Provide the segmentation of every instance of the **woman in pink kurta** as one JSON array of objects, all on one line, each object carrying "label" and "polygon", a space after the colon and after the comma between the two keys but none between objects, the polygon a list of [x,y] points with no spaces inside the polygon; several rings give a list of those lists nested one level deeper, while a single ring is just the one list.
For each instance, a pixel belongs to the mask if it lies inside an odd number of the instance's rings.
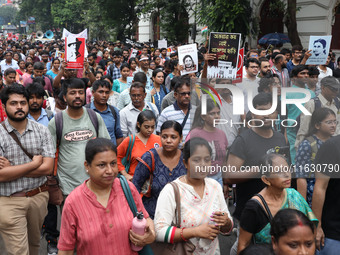
[{"label": "woman in pink kurta", "polygon": [[138,236],[131,231],[133,216],[118,178],[116,178],[118,173],[116,148],[109,139],[97,138],[88,142],[85,151],[86,157],[85,168],[88,173],[90,178],[70,193],[66,200],[63,210],[59,243],[58,242],[59,255],[64,255],[73,254],[76,246],[77,254],[84,255],[99,255],[108,254],[135,255],[138,253],[131,249],[131,242],[138,246],[144,246],[155,241],[155,233],[153,223],[144,207],[142,203],[141,198],[133,184],[129,182],[129,186],[139,212],[142,211],[147,221],[146,231],[144,236]]}]

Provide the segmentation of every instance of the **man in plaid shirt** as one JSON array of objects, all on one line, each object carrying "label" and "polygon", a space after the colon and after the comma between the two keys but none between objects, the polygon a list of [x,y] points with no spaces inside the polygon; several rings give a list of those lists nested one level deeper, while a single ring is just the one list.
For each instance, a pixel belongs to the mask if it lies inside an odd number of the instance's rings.
[{"label": "man in plaid shirt", "polygon": [[113,54],[112,53],[114,63],[108,67],[107,74],[111,76],[113,80],[118,79],[121,77],[120,67],[123,60],[122,55],[123,54],[119,51],[114,51]]},{"label": "man in plaid shirt", "polygon": [[[26,118],[29,112],[28,101],[28,95],[24,87],[18,84],[14,84],[2,90],[1,99],[8,117],[0,126],[0,226],[0,233],[4,241],[8,254],[17,254],[26,255],[39,253],[40,239],[40,231],[45,217],[47,213],[47,205],[49,196],[46,175],[52,174],[55,152],[52,137],[47,127]],[[16,137],[18,141],[14,141]]]}]

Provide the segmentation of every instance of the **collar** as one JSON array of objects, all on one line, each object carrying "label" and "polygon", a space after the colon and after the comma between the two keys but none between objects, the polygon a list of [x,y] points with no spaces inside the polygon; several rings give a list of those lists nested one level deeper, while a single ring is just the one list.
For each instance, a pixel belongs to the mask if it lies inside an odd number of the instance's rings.
[{"label": "collar", "polygon": [[[8,117],[4,122],[7,129],[9,133],[15,130],[15,131],[19,132],[12,126],[11,126],[10,122],[9,124]],[[27,124],[25,130],[26,133],[28,130],[33,131],[32,123],[30,122],[33,120],[27,119]]]},{"label": "collar", "polygon": [[330,102],[320,93],[318,96],[318,97],[320,100],[322,105],[328,105],[326,106],[335,105],[335,103],[334,99]]},{"label": "collar", "polygon": [[103,111],[99,111],[95,106],[93,100],[90,104],[90,108],[98,112],[99,113],[104,113],[111,112],[111,110],[109,106],[108,105],[107,103],[106,106],[107,104],[107,109]]},{"label": "collar", "polygon": [[[181,111],[183,110],[179,108],[181,107],[178,106],[177,100],[172,104],[174,105],[174,109],[177,110]],[[189,102],[189,110],[191,110],[191,105]]]}]

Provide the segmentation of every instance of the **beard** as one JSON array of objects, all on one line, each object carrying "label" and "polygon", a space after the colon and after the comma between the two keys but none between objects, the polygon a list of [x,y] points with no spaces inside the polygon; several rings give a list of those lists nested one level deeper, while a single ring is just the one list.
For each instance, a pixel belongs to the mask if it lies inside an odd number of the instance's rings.
[{"label": "beard", "polygon": [[[26,119],[28,114],[28,111],[26,114],[24,111],[20,110],[16,112],[15,113],[14,115],[13,115],[9,113],[6,110],[6,112],[8,119],[10,119],[12,121],[16,122],[20,122]],[[24,113],[24,116],[20,117],[15,117],[16,114],[19,113],[19,112]]]}]

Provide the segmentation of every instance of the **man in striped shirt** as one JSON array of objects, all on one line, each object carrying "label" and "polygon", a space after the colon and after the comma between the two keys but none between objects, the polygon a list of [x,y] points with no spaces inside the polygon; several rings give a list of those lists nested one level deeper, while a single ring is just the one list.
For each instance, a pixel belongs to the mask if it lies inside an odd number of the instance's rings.
[{"label": "man in striped shirt", "polygon": [[176,100],[173,104],[165,108],[162,112],[158,120],[156,132],[159,134],[162,125],[165,121],[170,120],[174,120],[181,124],[183,131],[183,136],[182,143],[184,143],[186,137],[190,130],[191,124],[191,118],[193,118],[196,107],[191,105],[190,102],[191,96],[190,79],[186,79],[182,78],[176,84],[174,90],[174,96]]}]

